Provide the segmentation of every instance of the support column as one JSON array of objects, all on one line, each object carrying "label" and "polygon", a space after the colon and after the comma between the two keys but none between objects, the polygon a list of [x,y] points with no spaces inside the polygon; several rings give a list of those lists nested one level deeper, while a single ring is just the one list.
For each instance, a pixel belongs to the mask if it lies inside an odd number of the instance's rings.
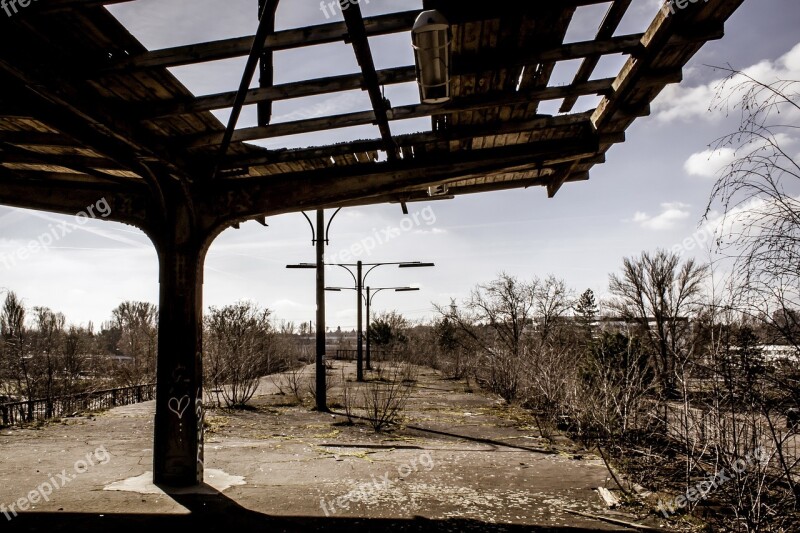
[{"label": "support column", "polygon": [[316,336],[316,409],[321,412],[327,412],[325,361],[326,347],[325,293],[325,272],[324,257],[326,234],[324,210],[319,209],[317,213],[316,246],[316,297],[317,301],[316,320],[317,329]]},{"label": "support column", "polygon": [[356,286],[357,300],[357,381],[361,383],[364,379],[363,366],[363,335],[362,320],[363,298],[362,294],[363,284],[362,270],[363,266],[362,261],[357,261],[357,282]]},{"label": "support column", "polygon": [[159,244],[160,288],[156,407],[154,435],[154,483],[172,486],[190,486],[203,483],[203,427],[204,415],[202,377],[202,273],[205,251],[194,230],[179,222],[167,231],[174,234]]},{"label": "support column", "polygon": [[372,370],[371,363],[371,353],[370,330],[370,321],[371,313],[370,315],[371,295],[371,290],[368,285],[366,288],[366,370]]}]

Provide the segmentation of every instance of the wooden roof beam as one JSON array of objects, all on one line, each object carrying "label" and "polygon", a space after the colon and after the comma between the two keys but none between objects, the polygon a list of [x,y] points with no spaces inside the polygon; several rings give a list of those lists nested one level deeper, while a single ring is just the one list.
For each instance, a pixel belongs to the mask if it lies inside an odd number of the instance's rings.
[{"label": "wooden roof beam", "polygon": [[66,168],[62,171],[56,170],[42,170],[23,168],[16,168],[0,165],[5,169],[11,171],[18,177],[22,179],[34,181],[44,181],[48,183],[65,182],[80,184],[90,184],[98,186],[110,186],[121,183],[120,179],[113,176],[75,172],[68,172]]},{"label": "wooden roof beam", "polygon": [[[547,87],[549,83],[557,61],[556,59],[551,58],[546,60],[537,62],[534,64],[525,65],[519,85],[519,89],[541,89]],[[542,37],[534,40],[535,43],[543,42],[547,46],[555,41],[555,44],[563,43],[566,33],[573,18],[576,7],[572,6],[563,6],[558,18],[548,30],[544,31]],[[538,110],[541,101],[534,101],[535,109]]]},{"label": "wooden roof beam", "polygon": [[[150,51],[127,58],[97,73],[98,76],[110,73],[126,72],[163,67],[174,67],[245,56],[252,50],[255,35],[198,43]],[[348,31],[346,23],[337,22],[279,31],[268,37],[264,46],[264,50],[284,50],[345,41]],[[363,18],[367,36],[376,36],[410,31],[420,11],[412,10]],[[447,16],[451,24],[459,24],[469,21],[485,20],[489,16],[484,5],[481,9],[468,13],[459,14],[461,7],[455,12],[448,11]],[[573,7],[605,3],[611,0],[560,0],[560,4]]]},{"label": "wooden roof beam", "polygon": [[[42,73],[48,66],[31,57],[0,57],[0,75],[4,74],[2,81],[4,91],[20,107],[36,117],[46,117],[46,124],[76,140],[80,144],[114,160],[124,167],[135,172],[140,172],[142,159],[158,161],[162,166],[179,175],[191,178],[194,173],[190,162],[177,152],[164,149],[162,141],[154,139],[152,135],[127,117],[120,109],[112,108],[97,100],[88,98],[78,87],[50,72]],[[10,46],[6,39],[0,38],[0,46]]]},{"label": "wooden roof beam", "polygon": [[250,83],[261,59],[266,36],[273,32],[274,24],[274,15],[279,0],[266,0],[263,7],[254,43],[247,60],[240,84],[228,122],[226,129],[222,137],[214,166],[211,173],[211,179],[216,178],[220,162],[226,155],[239,119]]},{"label": "wooden roof beam", "polygon": [[[446,153],[432,153],[411,159],[403,159],[352,166],[339,166],[316,170],[303,171],[284,176],[286,180],[301,179],[309,186],[316,179],[342,179],[357,178],[362,180],[373,177],[401,178],[405,173],[423,172],[439,168],[446,169],[462,169],[466,172],[471,172],[480,167],[482,172],[495,173],[513,166],[536,164],[545,167],[578,159],[593,157],[599,153],[601,139],[598,135],[589,133],[579,137],[555,140],[543,140],[501,147],[468,150]],[[262,176],[228,181],[232,190],[242,187],[250,187],[257,184],[276,185],[275,176]],[[456,172],[451,179],[462,179]]]},{"label": "wooden roof beam", "polygon": [[148,212],[151,208],[147,186],[142,182],[132,181],[126,185],[102,184],[83,181],[72,181],[26,178],[0,165],[0,204],[27,209],[34,209],[70,215],[78,213],[105,197],[111,209],[108,219],[137,226],[141,228],[146,227],[149,216]]},{"label": "wooden roof beam", "polygon": [[[270,87],[251,89],[246,93],[244,105],[250,105],[265,101],[275,101],[328,94],[338,92],[361,89],[363,85],[363,74],[356,73],[275,85]],[[162,103],[155,102],[142,105],[139,116],[147,119],[200,112],[232,107],[237,92],[222,93]],[[378,83],[384,85],[407,83],[416,80],[415,66],[408,66],[377,71]]]},{"label": "wooden roof beam", "polygon": [[[591,161],[592,165],[604,162],[604,155],[597,156],[593,153],[583,153],[578,156],[567,152],[563,157],[558,157],[554,156],[546,161],[537,163],[540,165],[549,166],[562,164],[566,162],[571,162],[577,158],[581,159],[582,164],[586,164],[586,161]],[[624,142],[624,134],[604,134],[599,137],[602,149],[602,144],[612,144]],[[564,143],[573,142],[577,137],[563,138],[560,140]],[[293,172],[283,173],[282,176],[285,177],[291,174],[300,174],[308,171],[297,171]],[[244,177],[240,174],[236,179],[238,180],[245,179],[259,179],[256,177]],[[522,143],[508,146],[524,146],[532,143]],[[458,153],[460,152],[446,152],[442,155],[449,155]],[[366,165],[373,164],[365,162],[360,164]],[[284,162],[282,159],[275,162]],[[329,168],[336,166],[332,164]],[[272,175],[273,179],[277,176]],[[413,160],[407,158],[405,160]],[[441,152],[436,153],[441,155]],[[346,152],[351,154],[353,152]]]},{"label": "wooden roof beam", "polygon": [[[146,184],[157,201],[163,208],[163,200],[159,179],[153,172],[151,167],[157,165],[159,173],[166,177],[173,168],[172,161],[163,159],[165,153],[160,144],[155,144],[156,152],[152,152],[147,148],[138,144],[139,140],[125,137],[130,131],[128,124],[121,123],[118,130],[112,129],[117,126],[115,117],[110,119],[111,126],[100,121],[94,113],[101,111],[102,106],[90,107],[80,96],[76,96],[78,103],[64,99],[75,95],[64,86],[55,93],[43,81],[33,85],[37,91],[19,90],[12,86],[12,82],[5,81],[4,88],[8,94],[13,94],[18,105],[36,110],[36,115],[47,116],[47,125],[56,129],[75,141],[74,145],[89,149],[119,163],[123,167],[143,177],[142,182]],[[192,174],[183,174],[184,167],[178,167],[176,175],[191,178]],[[10,144],[23,144],[20,139],[12,138]],[[0,58],[0,71],[5,66]],[[182,159],[176,158],[178,162],[185,163]],[[83,109],[90,109],[89,113]]]},{"label": "wooden roof beam", "polygon": [[32,131],[28,130],[21,131],[7,130],[2,130],[0,133],[0,142],[7,142],[18,145],[35,145],[65,147],[73,147],[77,144],[75,140],[67,136],[60,133]]},{"label": "wooden roof beam", "polygon": [[[274,66],[273,62],[274,51],[270,49],[262,51],[259,61],[259,88],[263,90],[271,88],[274,84]],[[275,30],[275,20],[278,1],[263,0],[259,0],[258,4],[260,16],[260,22],[268,25],[266,32],[267,35],[274,34]],[[272,99],[267,98],[258,102],[257,115],[258,113],[258,125],[265,126],[270,123],[272,115]]]},{"label": "wooden roof beam", "polygon": [[[469,96],[441,104],[413,104],[390,109],[387,115],[389,120],[400,120],[440,115],[455,112],[470,111],[517,104],[524,104],[534,100],[559,99],[574,93],[581,94],[604,94],[609,91],[613,80],[609,78],[591,81],[575,86],[561,86],[509,94],[505,93]],[[288,122],[264,127],[244,128],[236,131],[233,136],[233,142],[264,139],[352,126],[372,124],[376,119],[373,110]],[[221,134],[215,133],[187,139],[183,141],[187,146],[198,147],[218,144],[221,140]]]},{"label": "wooden roof beam", "polygon": [[453,58],[451,67],[454,75],[463,75],[503,68],[522,67],[538,63],[565,61],[584,58],[596,54],[604,55],[619,54],[633,54],[641,49],[641,39],[644,34],[639,33],[612,37],[606,39],[568,43],[539,50],[531,50],[521,49],[517,51],[493,50],[479,54],[463,54]]},{"label": "wooden roof beam", "polygon": [[552,177],[550,181],[547,185],[547,192],[548,198],[553,199],[563,184],[567,181],[579,162],[579,160],[575,160],[570,164],[557,176]]},{"label": "wooden roof beam", "polygon": [[212,196],[219,199],[220,204],[214,207],[220,211],[221,220],[230,217],[228,221],[243,220],[340,202],[356,201],[360,198],[385,194],[394,194],[409,187],[436,183],[450,179],[463,179],[475,176],[500,173],[534,165],[547,166],[547,160],[554,158],[563,159],[568,156],[576,158],[592,157],[599,148],[599,140],[595,135],[582,139],[537,142],[521,145],[459,152],[450,154],[433,154],[429,157],[346,167],[335,167],[286,175],[277,180],[272,176],[218,182],[221,189],[209,191]]},{"label": "wooden roof beam", "polygon": [[377,124],[389,159],[394,161],[398,157],[397,148],[393,140],[387,114],[388,102],[383,96],[374,63],[368,37],[361,12],[359,3],[351,3],[347,9],[342,9],[348,30],[350,40],[363,76],[363,89],[368,93]]},{"label": "wooden roof beam", "polygon": [[[524,120],[474,126],[463,126],[442,130],[395,136],[395,142],[400,147],[409,147],[430,142],[462,140],[485,136],[538,131],[546,129],[554,131],[554,135],[558,136],[561,130],[578,129],[590,132],[593,128],[590,120],[591,112],[559,116],[554,117],[546,115]],[[230,156],[222,168],[239,168],[243,166],[255,166],[276,163],[335,157],[342,155],[380,150],[382,146],[382,139],[374,139],[326,146],[301,149],[270,151],[265,150],[261,153],[234,156]]]},{"label": "wooden roof beam", "polygon": [[[529,163],[510,169],[508,173],[528,173],[540,171],[539,175],[526,178],[498,181],[491,181],[499,174],[485,175],[474,175],[462,180],[444,180],[437,183],[448,183],[448,197],[432,197],[428,195],[427,184],[422,188],[418,186],[406,189],[397,193],[385,194],[375,197],[370,197],[368,201],[362,199],[354,202],[335,206],[352,207],[376,202],[385,203],[443,201],[461,195],[523,188],[546,185],[550,176],[559,171],[552,168],[542,168],[535,163]],[[483,178],[487,179],[485,183],[462,184],[466,181],[476,181]]]},{"label": "wooden roof beam", "polygon": [[[643,50],[636,58],[629,58],[614,81],[614,91],[601,100],[593,116],[593,122],[598,129],[605,128],[615,120],[615,116],[620,108],[626,108],[628,114],[637,107],[646,107],[665,85],[651,87],[647,94],[642,94],[641,80],[647,77],[653,71],[678,70],[702,47],[702,41],[692,44],[691,42],[676,50],[668,45],[676,38],[693,40],[699,36],[696,32],[709,32],[711,36],[737,10],[744,0],[709,0],[693,9],[685,9],[671,16],[667,5],[663,6],[650,25],[642,40]],[[632,95],[639,95],[634,102]],[[696,27],[703,28],[698,30],[691,29]]]},{"label": "wooden roof beam", "polygon": [[[452,69],[453,75],[464,75],[497,68],[512,68],[542,61],[563,61],[582,58],[594,53],[609,54],[630,54],[640,49],[642,33],[609,38],[604,41],[591,41],[571,43],[547,50],[522,52],[517,54],[492,52],[476,55],[462,56],[453,59]],[[276,101],[360,89],[363,85],[363,74],[348,74],[276,85],[268,88],[249,89],[245,99],[245,105],[253,105],[265,100]],[[142,105],[137,115],[147,119],[200,112],[232,107],[237,92],[227,92],[166,102],[153,102]],[[416,80],[415,65],[377,70],[379,85],[408,83]]]},{"label": "wooden roof beam", "polygon": [[115,170],[128,170],[115,161],[106,158],[72,154],[50,153],[43,153],[18,147],[12,143],[0,141],[0,163],[10,163],[39,164],[69,167],[82,172],[81,168],[87,168]]},{"label": "wooden roof beam", "polygon": [[[550,182],[550,177],[559,173],[560,169],[543,168],[543,171],[551,172],[535,177],[472,185],[448,185],[449,194],[455,197],[470,194],[527,188],[535,186],[545,186]],[[385,194],[349,202],[339,203],[324,206],[325,209],[344,207],[355,207],[379,203],[418,202],[423,201],[427,202],[448,199],[446,198],[429,197],[426,187],[421,189],[417,188],[396,193]],[[572,174],[569,181],[589,180],[588,170]],[[540,169],[536,164],[517,168],[513,172],[528,172]],[[469,179],[475,179],[474,175]],[[490,179],[495,175],[490,175]]]},{"label": "wooden roof beam", "polygon": [[[104,172],[94,165],[98,164],[102,167],[104,161],[114,168],[108,170],[119,170],[120,166],[113,162],[99,158],[92,158],[81,156],[38,153],[22,149],[8,143],[0,143],[0,165],[20,165],[27,165],[62,168],[76,172],[93,178],[101,182],[122,183],[130,182],[130,178],[125,178]],[[32,175],[42,171],[31,169]],[[20,169],[14,169],[15,172],[20,173]]]},{"label": "wooden roof beam", "polygon": [[[601,40],[611,38],[616,30],[630,5],[632,0],[614,0],[606,14],[601,24],[596,36],[596,40]],[[600,54],[595,54],[586,57],[580,66],[574,78],[573,83],[578,83],[588,80],[602,57]],[[577,101],[578,97],[570,97],[565,99],[560,108],[559,112],[564,113],[571,111]]]},{"label": "wooden roof beam", "polygon": [[106,5],[110,5],[130,2],[134,0],[47,0],[37,2],[39,3],[32,4],[38,12],[47,14],[75,10],[100,7]]},{"label": "wooden roof beam", "polygon": [[[129,73],[144,69],[167,68],[238,57],[247,56],[256,40],[254,36],[247,36],[181,46],[147,52],[125,59],[114,65],[97,73],[99,75],[123,72]],[[345,41],[348,31],[346,24],[342,22],[337,22],[275,32],[267,37],[264,43],[264,50],[285,50]],[[364,18],[365,30],[368,36],[375,36],[401,32],[410,30],[419,12],[415,10]]]}]

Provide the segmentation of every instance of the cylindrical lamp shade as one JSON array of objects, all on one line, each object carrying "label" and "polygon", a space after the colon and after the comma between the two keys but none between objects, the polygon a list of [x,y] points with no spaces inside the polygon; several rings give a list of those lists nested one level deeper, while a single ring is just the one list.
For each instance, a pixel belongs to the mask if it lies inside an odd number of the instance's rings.
[{"label": "cylindrical lamp shade", "polygon": [[450,100],[450,47],[451,43],[449,22],[438,10],[428,10],[421,13],[418,17],[412,29],[412,42],[415,53],[418,85],[420,89],[422,103],[442,103]]}]

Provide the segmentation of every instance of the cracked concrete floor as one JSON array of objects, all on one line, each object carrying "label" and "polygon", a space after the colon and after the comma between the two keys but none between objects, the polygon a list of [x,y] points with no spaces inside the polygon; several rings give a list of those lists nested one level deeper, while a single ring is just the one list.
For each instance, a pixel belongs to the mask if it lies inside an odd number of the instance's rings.
[{"label": "cracked concrete floor", "polygon": [[[150,524],[186,526],[205,531],[228,527],[263,526],[272,531],[500,531],[631,531],[619,526],[569,514],[567,510],[601,514],[605,509],[594,488],[607,485],[608,474],[601,460],[585,452],[564,437],[556,436],[552,447],[540,435],[533,420],[525,411],[508,406],[484,393],[467,391],[464,382],[446,380],[433,370],[422,368],[402,426],[389,433],[376,433],[362,422],[347,426],[345,416],[313,412],[309,403],[291,406],[270,379],[262,380],[250,411],[210,409],[206,417],[206,487],[198,493],[163,491],[150,483],[154,402],[124,407],[94,415],[50,423],[39,429],[6,428],[0,431],[0,502],[7,506],[65,470],[70,479],[45,500],[33,503],[30,509],[9,521],[0,513],[2,530],[37,531],[140,530]],[[80,474],[74,474],[74,464],[101,448],[109,453]],[[334,375],[341,383],[341,366],[350,377],[354,365],[338,362]],[[341,393],[338,385],[328,396],[335,402]],[[312,379],[308,366],[304,379]]]}]

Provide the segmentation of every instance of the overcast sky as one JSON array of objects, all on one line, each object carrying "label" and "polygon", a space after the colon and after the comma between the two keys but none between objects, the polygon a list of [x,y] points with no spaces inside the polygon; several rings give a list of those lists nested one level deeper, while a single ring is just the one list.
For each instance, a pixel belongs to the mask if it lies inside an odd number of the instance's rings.
[{"label": "overcast sky", "polygon": [[[800,3],[796,0],[747,0],[728,22],[724,39],[708,43],[685,67],[683,83],[667,88],[654,103],[651,116],[638,120],[627,132],[627,141],[609,150],[606,163],[593,168],[590,181],[565,185],[553,200],[540,188],[465,196],[449,201],[409,204],[410,216],[405,218],[396,204],[343,210],[332,225],[329,259],[348,259],[343,253],[358,244],[386,241],[357,257],[366,262],[430,260],[437,268],[402,270],[387,266],[376,269],[367,280],[372,287],[410,285],[421,288],[420,292],[379,294],[375,300],[375,310],[395,309],[414,320],[432,316],[432,303],[464,298],[476,283],[489,281],[502,271],[526,278],[556,274],[579,292],[589,287],[601,296],[607,295],[608,274],[618,270],[623,257],[658,248],[673,248],[697,232],[716,173],[731,154],[708,152],[709,144],[736,128],[736,116],[710,110],[716,82],[724,75],[708,66],[730,64],[765,78],[800,79]],[[0,288],[15,290],[29,306],[42,305],[64,312],[71,323],[104,322],[119,303],[126,300],[158,301],[157,258],[147,238],[135,228],[102,220],[102,205],[93,208],[94,218],[82,225],[73,217],[0,207]],[[205,269],[204,306],[220,306],[249,298],[273,310],[277,318],[298,322],[314,320],[314,271],[284,269],[287,263],[314,261],[310,228],[300,213],[271,218],[267,229],[252,221],[222,234],[210,248]],[[140,0],[111,6],[110,10],[150,49],[255,33],[257,0]],[[276,53],[276,83],[358,71],[352,48],[339,44]],[[368,109],[370,100],[360,91],[275,103],[275,120],[282,121]],[[236,89],[245,59],[173,69],[174,74],[196,95]],[[278,13],[278,29],[343,20],[340,12],[327,19],[316,0],[282,1]],[[260,142],[267,147],[296,147],[380,136],[372,126]],[[407,34],[371,39],[378,69],[414,63]],[[352,329],[355,325],[355,294],[351,291],[328,295],[328,326]],[[579,8],[568,34],[568,41],[590,40],[608,4]],[[617,34],[643,31],[659,7],[659,0],[635,0]],[[420,7],[421,2],[372,0],[361,7],[367,15]],[[387,88],[387,96],[395,106],[419,102],[414,84]],[[50,231],[59,236],[49,248],[21,257],[19,249]],[[594,77],[614,76],[621,64],[620,57],[603,58]],[[558,66],[550,85],[569,83],[579,62]],[[429,127],[429,120],[391,124],[394,133],[406,133]],[[328,273],[328,285],[351,286],[353,280],[341,268]],[[256,113],[247,107],[238,126],[253,126]],[[597,100],[583,97],[576,111],[592,108]],[[698,247],[681,252],[705,258],[708,254]],[[800,144],[789,138],[786,145],[800,155]],[[543,106],[542,112],[556,112],[559,102]],[[226,111],[216,115],[227,121]]]}]

